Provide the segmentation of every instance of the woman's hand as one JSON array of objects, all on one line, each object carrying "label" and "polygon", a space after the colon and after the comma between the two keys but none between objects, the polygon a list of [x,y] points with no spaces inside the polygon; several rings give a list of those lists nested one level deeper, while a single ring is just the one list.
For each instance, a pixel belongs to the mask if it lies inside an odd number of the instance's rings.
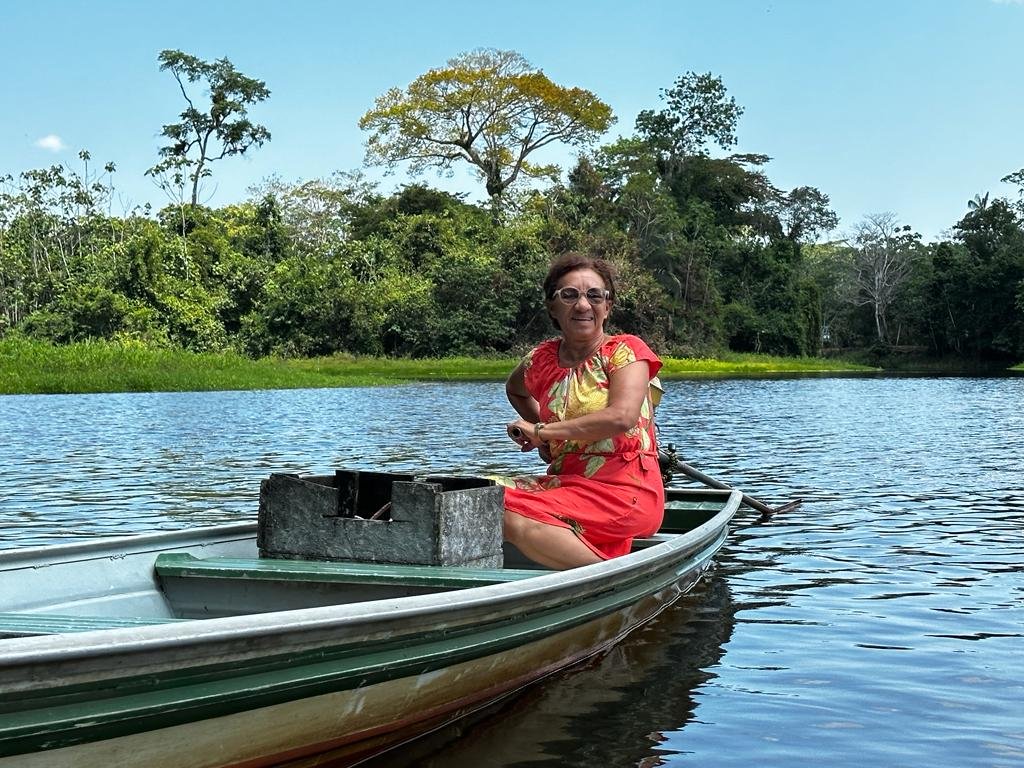
[{"label": "woman's hand", "polygon": [[509,437],[520,446],[522,451],[526,452],[542,446],[546,447],[546,443],[535,434],[535,425],[527,422],[521,418],[507,424],[506,430]]}]

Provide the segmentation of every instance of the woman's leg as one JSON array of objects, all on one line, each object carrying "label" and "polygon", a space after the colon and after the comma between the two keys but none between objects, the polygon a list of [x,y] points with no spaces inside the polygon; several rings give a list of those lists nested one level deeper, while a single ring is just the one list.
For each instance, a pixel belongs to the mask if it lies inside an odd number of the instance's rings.
[{"label": "woman's leg", "polygon": [[566,569],[601,562],[601,558],[582,542],[571,529],[554,525],[549,525],[513,512],[506,509],[504,513],[504,536],[525,555],[536,562],[547,567],[557,569]]}]

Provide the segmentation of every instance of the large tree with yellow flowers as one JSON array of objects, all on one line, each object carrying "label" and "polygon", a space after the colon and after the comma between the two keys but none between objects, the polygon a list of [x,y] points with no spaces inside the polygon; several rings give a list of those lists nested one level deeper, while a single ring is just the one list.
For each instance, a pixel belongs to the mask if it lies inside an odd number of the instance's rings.
[{"label": "large tree with yellow flowers", "polygon": [[392,167],[408,161],[411,173],[420,173],[431,167],[450,174],[456,163],[465,161],[475,167],[494,203],[519,178],[554,178],[559,167],[534,163],[530,156],[543,147],[558,142],[581,147],[595,141],[614,121],[611,108],[588,90],[558,86],[517,52],[488,49],[481,49],[452,58],[445,67],[427,71],[403,90],[394,87],[377,99],[374,107],[361,118],[359,127],[371,132],[367,145],[367,162]]}]

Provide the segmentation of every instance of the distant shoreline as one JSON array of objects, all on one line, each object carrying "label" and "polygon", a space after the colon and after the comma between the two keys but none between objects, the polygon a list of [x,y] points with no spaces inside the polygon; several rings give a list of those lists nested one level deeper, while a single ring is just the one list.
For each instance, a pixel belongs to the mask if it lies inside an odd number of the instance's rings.
[{"label": "distant shoreline", "polygon": [[[60,346],[17,338],[0,340],[0,394],[69,394],[176,391],[209,391],[380,386],[417,382],[502,381],[517,362],[516,358],[464,357],[421,359],[358,357],[346,355],[306,359],[265,358],[257,361],[232,353],[194,353],[175,349],[151,348],[138,343],[86,342]],[[793,358],[728,353],[720,358],[665,358],[662,379],[764,376],[841,373],[846,374],[868,374],[882,372],[882,368],[863,365],[845,359]],[[957,372],[939,362],[937,367],[924,367],[919,370],[932,374]],[[909,363],[900,372],[913,370]]]}]

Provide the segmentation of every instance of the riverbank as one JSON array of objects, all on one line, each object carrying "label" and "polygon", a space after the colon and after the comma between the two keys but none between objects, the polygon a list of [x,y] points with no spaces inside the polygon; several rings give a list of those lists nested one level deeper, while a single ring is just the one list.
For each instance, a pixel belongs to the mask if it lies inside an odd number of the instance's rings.
[{"label": "riverbank", "polygon": [[[517,363],[513,358],[390,359],[343,356],[308,359],[269,358],[254,360],[230,353],[197,354],[180,350],[158,349],[132,343],[88,342],[60,346],[12,338],[0,341],[0,394],[35,394],[125,392],[239,390],[377,386],[419,381],[501,381]],[[760,355],[730,354],[720,359],[667,358],[661,375],[666,379],[708,376],[767,376],[793,373],[870,372],[878,369],[838,359],[779,358]]]}]

